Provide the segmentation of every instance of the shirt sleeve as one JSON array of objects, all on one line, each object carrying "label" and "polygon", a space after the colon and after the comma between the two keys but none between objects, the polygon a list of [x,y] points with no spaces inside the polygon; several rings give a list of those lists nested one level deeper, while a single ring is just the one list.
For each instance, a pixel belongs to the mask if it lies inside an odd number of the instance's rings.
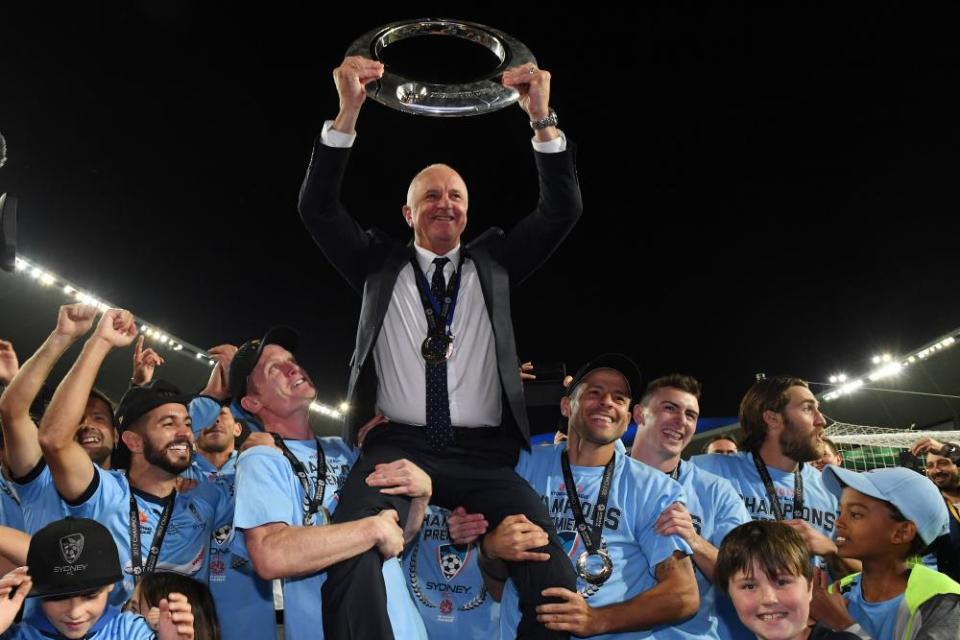
[{"label": "shirt sleeve", "polygon": [[284,466],[289,464],[280,452],[272,448],[259,446],[249,449],[240,456],[237,467],[235,495],[234,527],[238,529],[248,529],[271,523],[282,523],[293,526],[302,525],[300,521],[294,521],[291,501],[298,501],[298,487],[294,486],[292,473]]},{"label": "shirt sleeve", "polygon": [[715,483],[714,496],[715,516],[713,536],[709,541],[714,547],[719,547],[723,540],[730,531],[741,524],[751,521],[751,517],[745,506],[743,501],[732,485],[726,479],[717,477]]},{"label": "shirt sleeve", "polygon": [[540,153],[559,153],[565,151],[567,147],[567,140],[565,134],[558,129],[560,135],[556,138],[544,142],[538,141],[534,138],[532,139],[532,143],[534,150]]},{"label": "shirt sleeve", "polygon": [[[651,570],[678,551],[686,555],[692,555],[692,550],[683,538],[677,535],[663,536],[655,532],[655,523],[660,514],[675,502],[686,504],[686,497],[680,484],[671,479],[664,477],[665,482],[650,488],[651,493],[645,496],[641,491],[637,493],[637,501],[634,512],[639,516],[634,524],[638,533],[638,540],[647,557]],[[655,504],[651,510],[650,504]]]},{"label": "shirt sleeve", "polygon": [[71,516],[102,520],[109,510],[121,509],[125,514],[128,510],[129,494],[129,486],[123,477],[104,470],[94,464],[95,477],[91,483],[91,488],[86,495],[81,496],[81,501],[75,504],[65,503]]},{"label": "shirt sleeve", "polygon": [[341,132],[332,128],[333,122],[331,119],[324,122],[321,134],[321,142],[327,146],[337,148],[351,148],[356,138],[356,134],[349,134]]}]

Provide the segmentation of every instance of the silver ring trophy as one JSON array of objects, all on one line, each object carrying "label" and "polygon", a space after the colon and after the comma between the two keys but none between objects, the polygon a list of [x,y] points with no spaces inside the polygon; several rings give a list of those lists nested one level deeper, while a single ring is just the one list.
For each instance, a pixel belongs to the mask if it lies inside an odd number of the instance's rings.
[{"label": "silver ring trophy", "polygon": [[484,78],[459,84],[443,84],[426,82],[404,76],[387,69],[381,78],[366,84],[367,96],[388,107],[407,113],[435,117],[460,117],[478,115],[495,111],[515,103],[520,95],[513,87],[505,87],[497,80],[504,70],[526,64],[531,65],[531,73],[536,67],[536,59],[523,43],[503,32],[484,25],[452,19],[438,19],[428,18],[396,22],[381,26],[357,38],[350,46],[346,56],[356,55],[378,60],[382,51],[392,44],[408,38],[430,36],[454,37],[475,43],[489,49],[501,63]]}]

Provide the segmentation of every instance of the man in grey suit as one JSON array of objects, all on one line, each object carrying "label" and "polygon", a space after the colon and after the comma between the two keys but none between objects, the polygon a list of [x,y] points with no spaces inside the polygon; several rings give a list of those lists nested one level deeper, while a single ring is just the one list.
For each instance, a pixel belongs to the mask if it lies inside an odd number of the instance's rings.
[{"label": "man in grey suit", "polygon": [[[402,214],[414,233],[413,243],[397,242],[376,229],[363,230],[340,202],[340,186],[355,135],[355,124],[365,97],[364,85],[383,74],[380,62],[350,56],[333,72],[341,104],[337,118],[323,125],[300,195],[300,211],[307,228],[328,259],[363,299],[348,392],[351,411],[345,423],[344,438],[355,444],[360,424],[371,419],[382,423],[367,433],[362,455],[344,486],[334,522],[350,521],[392,507],[405,522],[409,499],[385,494],[365,484],[365,477],[379,468],[389,475],[394,468],[382,465],[404,457],[411,460],[433,477],[434,503],[450,509],[460,505],[487,516],[493,528],[507,515],[521,513],[550,532],[549,563],[511,563],[510,576],[518,586],[522,615],[519,637],[555,638],[567,635],[546,630],[536,619],[536,606],[546,601],[540,593],[546,587],[573,587],[576,577],[550,520],[534,491],[513,470],[521,446],[529,447],[529,427],[525,411],[509,303],[510,286],[524,280],[551,254],[574,225],[582,209],[573,156],[549,106],[550,74],[531,65],[505,70],[502,83],[521,92],[520,105],[530,118],[541,191],[537,207],[508,232],[491,228],[465,246],[460,241],[467,222],[468,190],[461,177],[449,166],[437,164],[424,168],[411,182]],[[391,637],[378,556],[371,552],[330,567],[323,591],[324,625],[328,639]]]}]

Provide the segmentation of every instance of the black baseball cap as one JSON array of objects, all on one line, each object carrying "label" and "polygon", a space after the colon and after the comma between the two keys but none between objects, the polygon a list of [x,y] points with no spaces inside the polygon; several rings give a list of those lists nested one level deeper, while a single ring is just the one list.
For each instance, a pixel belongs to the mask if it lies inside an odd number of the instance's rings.
[{"label": "black baseball cap", "polygon": [[[157,379],[141,386],[133,386],[123,395],[116,413],[116,422],[119,433],[123,433],[141,417],[156,408],[166,404],[179,404],[189,407],[192,396],[181,392],[178,387],[162,379]],[[112,462],[113,468],[128,469],[130,460],[130,452],[123,440],[119,438]]]},{"label": "black baseball cap", "polygon": [[618,372],[623,375],[626,380],[631,399],[631,406],[639,400],[642,387],[642,378],[638,367],[632,359],[622,353],[606,353],[595,358],[584,365],[577,371],[567,389],[567,396],[571,396],[575,389],[588,374],[598,369],[610,369]]},{"label": "black baseball cap", "polygon": [[116,583],[122,576],[116,543],[108,530],[97,521],[83,518],[68,518],[52,522],[35,533],[31,539],[27,556],[28,571],[33,580],[33,587],[27,597],[65,597],[94,590]]},{"label": "black baseball cap", "polygon": [[238,349],[229,366],[229,386],[230,394],[234,402],[238,403],[247,394],[247,379],[255,368],[262,354],[263,349],[270,344],[275,344],[293,353],[299,342],[299,333],[289,326],[278,325],[269,329],[261,339],[247,341]]}]

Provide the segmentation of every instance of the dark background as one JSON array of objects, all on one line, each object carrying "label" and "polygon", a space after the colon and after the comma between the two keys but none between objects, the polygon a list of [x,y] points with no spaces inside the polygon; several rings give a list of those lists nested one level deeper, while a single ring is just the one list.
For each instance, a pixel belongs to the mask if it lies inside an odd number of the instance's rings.
[{"label": "dark background", "polygon": [[[305,334],[301,356],[326,402],[343,396],[360,302],[312,244],[296,212],[297,195],[314,136],[338,108],[331,72],[354,37],[392,20],[445,14],[495,26],[522,40],[553,75],[552,98],[562,128],[575,143],[586,213],[549,263],[514,293],[513,306],[521,358],[576,367],[593,355],[613,349],[632,354],[648,377],[679,370],[704,382],[703,415],[730,416],[757,372],[788,372],[822,382],[833,372],[865,373],[875,352],[905,353],[960,326],[960,305],[956,293],[958,101],[958,6],[888,3],[769,6],[676,2],[651,3],[629,10],[590,3],[573,10],[555,3],[478,8],[405,4],[386,9],[355,6],[345,11],[326,3],[273,3],[243,10],[231,2],[143,1],[0,11],[0,131],[7,138],[9,162],[0,172],[0,189],[20,196],[20,253],[199,347],[254,338],[272,323],[291,323]],[[481,117],[444,120],[403,115],[367,101],[343,197],[363,224],[406,236],[400,210],[411,175],[428,162],[445,161],[460,169],[471,191],[469,238],[491,225],[508,228],[537,201],[526,117],[516,107]],[[0,274],[0,336],[14,339],[23,360],[52,326],[59,292],[44,292],[51,312],[23,300],[35,287],[19,275]],[[441,50],[412,45],[405,65],[441,73],[483,61],[450,44]]]}]

